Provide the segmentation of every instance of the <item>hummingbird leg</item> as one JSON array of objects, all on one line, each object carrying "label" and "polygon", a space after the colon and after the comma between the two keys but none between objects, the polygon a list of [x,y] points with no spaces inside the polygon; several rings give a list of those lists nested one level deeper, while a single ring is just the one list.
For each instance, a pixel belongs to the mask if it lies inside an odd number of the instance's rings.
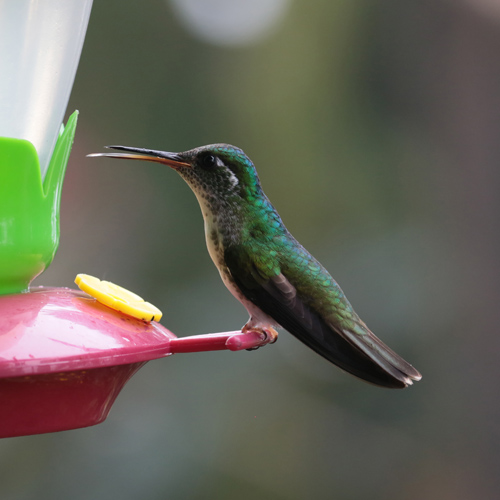
[{"label": "hummingbird leg", "polygon": [[263,346],[268,344],[272,344],[276,342],[278,337],[278,332],[272,327],[270,325],[265,327],[261,326],[259,327],[253,326],[248,323],[242,328],[242,333],[256,333],[260,335],[262,339],[262,343],[259,345],[246,350],[255,350]]}]

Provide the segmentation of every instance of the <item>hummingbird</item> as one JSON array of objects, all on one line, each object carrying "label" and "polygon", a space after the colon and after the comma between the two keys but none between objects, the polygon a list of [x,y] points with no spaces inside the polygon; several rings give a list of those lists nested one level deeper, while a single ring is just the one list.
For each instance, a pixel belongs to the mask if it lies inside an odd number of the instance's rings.
[{"label": "hummingbird", "polygon": [[203,215],[206,241],[209,253],[225,285],[251,315],[241,332],[258,332],[271,343],[277,340],[276,327],[282,327],[320,355],[347,372],[375,385],[391,388],[404,388],[421,379],[421,374],[412,366],[375,336],[356,313],[340,287],[328,272],[288,231],[278,213],[264,192],[254,164],[242,150],[229,144],[213,144],[178,153],[124,146],[106,146],[120,153],[99,153],[87,155],[157,162],[168,166],[177,171],[195,194]]}]

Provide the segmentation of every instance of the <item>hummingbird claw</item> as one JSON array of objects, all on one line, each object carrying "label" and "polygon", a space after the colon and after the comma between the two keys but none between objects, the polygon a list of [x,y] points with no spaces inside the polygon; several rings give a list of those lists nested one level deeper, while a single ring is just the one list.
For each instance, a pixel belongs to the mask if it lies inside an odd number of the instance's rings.
[{"label": "hummingbird claw", "polygon": [[246,334],[255,333],[259,335],[262,339],[262,342],[257,345],[251,347],[245,350],[252,351],[258,349],[258,348],[268,344],[272,344],[276,342],[278,337],[278,332],[274,328],[270,327],[253,327],[246,325],[242,328],[242,333]]},{"label": "hummingbird claw", "polygon": [[246,351],[254,351],[260,348],[261,347],[263,346],[257,346],[255,347],[247,348]]},{"label": "hummingbird claw", "polygon": [[274,328],[270,327],[263,329],[263,332],[266,336],[267,343],[272,344],[273,344],[277,341],[278,337],[278,333]]}]

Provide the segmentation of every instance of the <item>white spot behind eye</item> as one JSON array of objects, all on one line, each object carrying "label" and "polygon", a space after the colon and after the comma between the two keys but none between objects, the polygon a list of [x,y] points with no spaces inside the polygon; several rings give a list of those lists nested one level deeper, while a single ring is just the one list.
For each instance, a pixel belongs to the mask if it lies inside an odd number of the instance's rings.
[{"label": "white spot behind eye", "polygon": [[232,170],[227,167],[222,160],[222,159],[217,156],[216,157],[217,166],[221,167],[225,167],[225,168],[229,175],[229,180],[231,184],[231,187],[234,188],[239,185],[239,181],[237,177]]},{"label": "white spot behind eye", "polygon": [[229,172],[229,179],[232,187],[234,188],[239,185],[239,181],[237,177],[230,169],[226,167],[228,172]]}]

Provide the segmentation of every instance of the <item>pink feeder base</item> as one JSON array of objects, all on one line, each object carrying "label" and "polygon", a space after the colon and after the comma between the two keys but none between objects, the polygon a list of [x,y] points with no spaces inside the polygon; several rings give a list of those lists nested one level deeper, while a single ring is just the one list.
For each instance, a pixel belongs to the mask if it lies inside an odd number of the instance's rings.
[{"label": "pink feeder base", "polygon": [[146,362],[69,372],[52,373],[0,379],[0,392],[2,400],[2,410],[0,414],[0,437],[11,437],[67,430],[95,425],[105,420],[114,401],[125,384]]},{"label": "pink feeder base", "polygon": [[0,438],[59,431],[94,425],[104,420],[121,389],[134,373],[149,360],[180,353],[204,351],[253,349],[270,342],[261,332],[230,332],[177,338],[174,334],[158,323],[146,323],[106,307],[82,292],[65,288],[51,288],[37,287],[28,293],[2,296],[0,302]]}]

